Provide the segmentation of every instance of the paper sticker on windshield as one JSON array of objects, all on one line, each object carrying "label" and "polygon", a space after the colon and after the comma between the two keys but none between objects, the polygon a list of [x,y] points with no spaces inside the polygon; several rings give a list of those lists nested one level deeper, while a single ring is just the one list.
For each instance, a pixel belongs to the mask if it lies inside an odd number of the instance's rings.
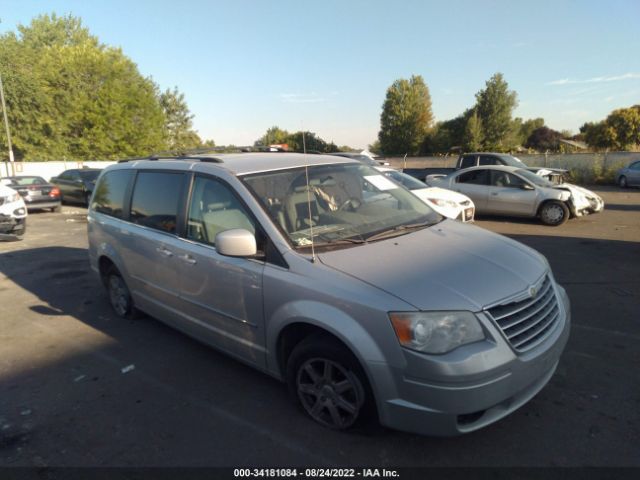
[{"label": "paper sticker on windshield", "polygon": [[369,176],[364,176],[365,179],[379,190],[389,190],[398,188],[398,185],[382,175],[373,175]]}]

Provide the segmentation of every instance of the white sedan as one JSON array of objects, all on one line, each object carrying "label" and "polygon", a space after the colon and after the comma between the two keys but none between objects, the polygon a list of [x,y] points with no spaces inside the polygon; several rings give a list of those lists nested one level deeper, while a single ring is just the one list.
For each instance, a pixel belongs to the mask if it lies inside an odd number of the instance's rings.
[{"label": "white sedan", "polygon": [[14,190],[0,183],[0,239],[9,239],[22,236],[25,232],[26,226],[27,209],[21,196]]},{"label": "white sedan", "polygon": [[381,167],[377,167],[385,176],[409,189],[412,193],[440,214],[446,217],[467,222],[473,221],[475,213],[475,206],[472,200],[466,195],[449,190],[437,187],[430,187],[424,183],[409,175],[390,168]]}]

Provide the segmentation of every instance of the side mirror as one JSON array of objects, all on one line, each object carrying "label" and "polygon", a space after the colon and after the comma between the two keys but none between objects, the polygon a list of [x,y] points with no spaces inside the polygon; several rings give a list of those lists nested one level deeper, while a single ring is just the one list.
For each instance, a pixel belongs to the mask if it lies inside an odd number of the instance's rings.
[{"label": "side mirror", "polygon": [[248,257],[256,255],[257,251],[257,247],[255,235],[245,229],[232,229],[218,233],[215,237],[215,246],[217,251],[222,255],[234,257]]},{"label": "side mirror", "polygon": [[520,186],[520,188],[523,190],[535,190],[533,189],[535,188],[530,185],[525,183]]}]

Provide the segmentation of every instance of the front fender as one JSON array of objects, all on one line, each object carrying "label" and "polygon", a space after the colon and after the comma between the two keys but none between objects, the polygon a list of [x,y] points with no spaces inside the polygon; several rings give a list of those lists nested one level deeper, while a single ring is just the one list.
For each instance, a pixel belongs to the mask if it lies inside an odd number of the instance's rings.
[{"label": "front fender", "polygon": [[278,352],[277,345],[280,334],[287,326],[296,323],[302,323],[318,327],[332,334],[345,344],[356,357],[366,374],[379,407],[383,406],[381,402],[386,398],[393,398],[397,390],[394,379],[392,369],[381,348],[363,326],[347,313],[333,306],[310,300],[300,300],[286,303],[277,309],[270,318],[268,322],[266,335],[268,352],[267,357],[267,369],[279,378],[284,378],[285,374],[278,362]]}]

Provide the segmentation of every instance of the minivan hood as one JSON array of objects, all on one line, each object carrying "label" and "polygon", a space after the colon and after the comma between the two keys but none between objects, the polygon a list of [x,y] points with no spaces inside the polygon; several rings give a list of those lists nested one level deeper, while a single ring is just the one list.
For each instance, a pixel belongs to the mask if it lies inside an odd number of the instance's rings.
[{"label": "minivan hood", "polygon": [[477,311],[524,291],[536,283],[548,269],[548,264],[539,253],[513,240],[477,227],[446,219],[439,224],[405,235],[335,251],[323,252],[317,255],[323,264],[356,278],[396,296],[420,310],[460,310]]}]

